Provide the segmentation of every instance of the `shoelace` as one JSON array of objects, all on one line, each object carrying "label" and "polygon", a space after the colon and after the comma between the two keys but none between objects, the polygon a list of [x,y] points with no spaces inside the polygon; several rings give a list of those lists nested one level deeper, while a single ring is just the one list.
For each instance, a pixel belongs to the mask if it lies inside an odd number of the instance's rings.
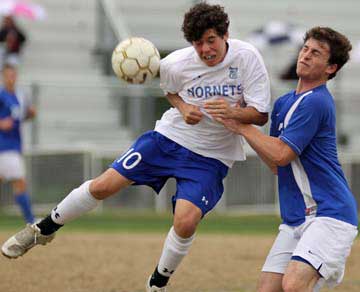
[{"label": "shoelace", "polygon": [[35,246],[37,243],[37,233],[35,229],[34,242]]},{"label": "shoelace", "polygon": [[34,242],[35,246],[37,243],[38,231],[37,233],[36,226],[34,226],[30,225],[31,229],[32,228],[34,232]]}]

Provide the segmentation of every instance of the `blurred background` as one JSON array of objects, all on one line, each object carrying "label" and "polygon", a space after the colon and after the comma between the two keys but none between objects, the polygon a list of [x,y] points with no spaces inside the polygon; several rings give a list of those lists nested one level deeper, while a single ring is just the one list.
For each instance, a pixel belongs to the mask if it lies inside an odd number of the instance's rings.
[{"label": "blurred background", "polygon": [[[82,0],[72,1],[34,0],[25,12],[11,12],[18,25],[26,36],[26,41],[18,54],[12,56],[19,66],[20,73],[19,86],[30,94],[38,112],[37,118],[23,128],[25,156],[29,188],[36,213],[47,211],[70,191],[84,181],[101,173],[114,159],[125,151],[139,134],[154,127],[155,122],[170,105],[159,88],[159,78],[147,85],[128,85],[118,80],[111,70],[111,52],[118,42],[130,36],[141,36],[153,42],[163,57],[173,50],[188,46],[181,33],[181,25],[184,13],[197,1],[183,0],[162,1],[124,0]],[[210,2],[223,5],[230,16],[230,37],[246,40],[254,44],[262,53],[271,78],[273,100],[295,86],[293,78],[294,64],[305,30],[317,25],[329,26],[347,35],[353,43],[353,58],[328,86],[335,96],[337,106],[338,140],[341,161],[347,178],[356,197],[360,201],[360,98],[360,36],[359,21],[360,1],[354,0],[304,0],[300,1],[288,0],[226,0]],[[225,182],[225,193],[215,211],[225,213],[238,212],[262,214],[274,214],[278,212],[277,204],[276,179],[248,147],[248,158],[246,162],[235,164]],[[159,196],[155,196],[149,187],[130,187],[121,194],[105,201],[99,212],[105,208],[119,208],[135,210],[155,210],[159,212],[170,210],[170,198],[175,192],[174,181],[169,181]],[[0,187],[0,205],[3,212],[16,212],[9,183],[2,183]],[[0,0],[0,13],[3,5],[6,0]]]}]

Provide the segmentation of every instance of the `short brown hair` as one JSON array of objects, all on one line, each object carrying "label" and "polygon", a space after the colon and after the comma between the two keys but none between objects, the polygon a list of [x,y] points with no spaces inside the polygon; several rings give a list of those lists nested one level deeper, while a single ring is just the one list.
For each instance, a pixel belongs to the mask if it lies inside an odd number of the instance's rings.
[{"label": "short brown hair", "polygon": [[228,16],[225,12],[223,7],[219,5],[211,5],[204,2],[195,5],[184,15],[184,19],[183,23],[182,28],[183,33],[186,40],[191,43],[200,39],[206,30],[211,29],[215,30],[219,36],[223,37],[228,31],[229,24],[229,20]]},{"label": "short brown hair", "polygon": [[304,38],[304,42],[311,38],[328,44],[330,49],[330,56],[328,62],[330,64],[337,64],[337,70],[330,75],[328,79],[331,79],[336,76],[336,74],[350,58],[349,52],[352,50],[352,46],[348,38],[344,35],[328,27],[321,27],[317,26],[307,31]]}]

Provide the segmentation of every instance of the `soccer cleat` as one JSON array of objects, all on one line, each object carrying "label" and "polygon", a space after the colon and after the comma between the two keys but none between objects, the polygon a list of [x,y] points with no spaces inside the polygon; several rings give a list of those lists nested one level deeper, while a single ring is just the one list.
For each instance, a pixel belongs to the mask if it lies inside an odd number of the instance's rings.
[{"label": "soccer cleat", "polygon": [[147,282],[146,283],[146,292],[165,292],[167,291],[166,286],[164,287],[159,288],[159,287],[153,285],[150,287],[151,274],[150,277],[149,277]]},{"label": "soccer cleat", "polygon": [[3,255],[9,258],[16,258],[23,255],[30,249],[36,245],[40,244],[45,246],[48,242],[52,241],[55,236],[55,233],[47,236],[40,233],[39,227],[35,224],[27,224],[25,228],[14,235],[7,240],[1,247],[1,251]]}]

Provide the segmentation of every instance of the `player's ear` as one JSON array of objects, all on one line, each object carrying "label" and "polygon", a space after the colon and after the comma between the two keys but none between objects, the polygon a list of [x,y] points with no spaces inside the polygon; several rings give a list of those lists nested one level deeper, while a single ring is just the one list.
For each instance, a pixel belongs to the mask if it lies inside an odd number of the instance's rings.
[{"label": "player's ear", "polygon": [[229,32],[227,31],[223,37],[224,40],[227,41],[229,37]]},{"label": "player's ear", "polygon": [[330,64],[327,66],[326,73],[330,75],[336,72],[338,65],[336,64]]}]

